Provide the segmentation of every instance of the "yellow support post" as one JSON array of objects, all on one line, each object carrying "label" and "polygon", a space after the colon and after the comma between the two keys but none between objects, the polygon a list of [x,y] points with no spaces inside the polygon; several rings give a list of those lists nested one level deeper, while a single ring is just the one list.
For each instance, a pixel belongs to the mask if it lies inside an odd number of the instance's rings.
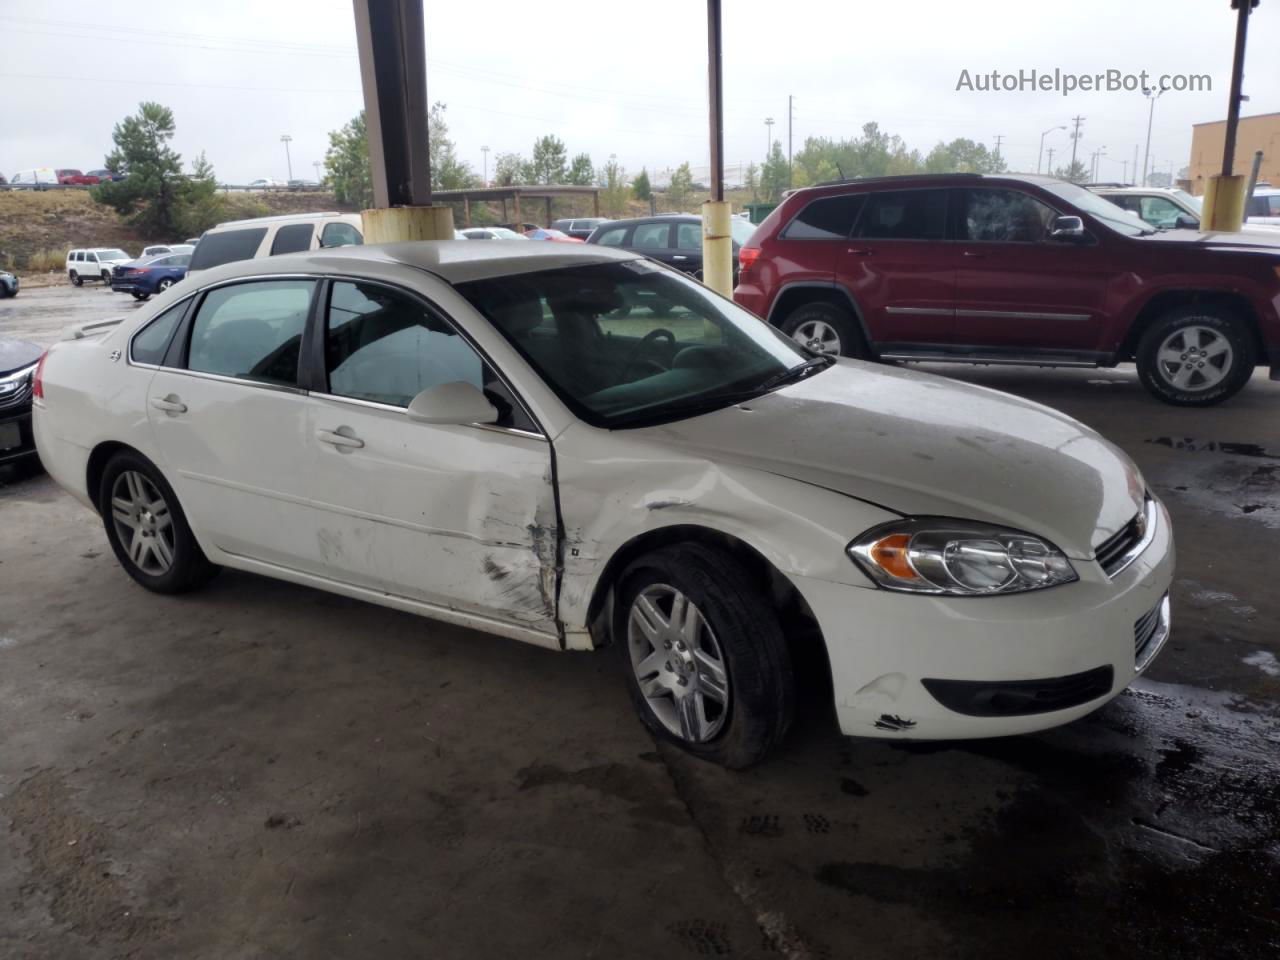
[{"label": "yellow support post", "polygon": [[707,201],[702,204],[703,250],[703,283],[725,297],[732,297],[732,275],[731,203],[727,201]]},{"label": "yellow support post", "polygon": [[1213,175],[1208,180],[1203,200],[1201,216],[1201,229],[1206,231],[1225,232],[1237,232],[1242,228],[1246,196],[1247,178],[1243,175]]},{"label": "yellow support post", "polygon": [[454,239],[453,210],[446,204],[425,206],[409,206],[367,209],[362,212],[364,243],[369,244]]}]

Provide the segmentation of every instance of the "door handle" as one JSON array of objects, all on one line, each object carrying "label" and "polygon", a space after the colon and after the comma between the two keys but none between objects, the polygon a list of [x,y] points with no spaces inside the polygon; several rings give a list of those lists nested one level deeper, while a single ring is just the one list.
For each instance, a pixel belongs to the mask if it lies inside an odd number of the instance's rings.
[{"label": "door handle", "polygon": [[873,251],[867,248],[849,248],[847,251],[848,254],[856,256],[868,256],[872,255]]},{"label": "door handle", "polygon": [[962,256],[969,258],[979,259],[984,258],[985,255],[983,253],[974,251],[963,251]]},{"label": "door handle", "polygon": [[334,431],[318,429],[315,436],[322,442],[338,447],[356,449],[364,447],[364,442],[358,438],[343,435]]},{"label": "door handle", "polygon": [[152,398],[150,402],[154,408],[170,413],[178,414],[187,412],[188,407],[180,401],[176,395],[172,394],[162,398]]},{"label": "door handle", "polygon": [[688,259],[688,257],[684,255],[678,255],[672,255],[672,259],[675,260],[683,261]]}]

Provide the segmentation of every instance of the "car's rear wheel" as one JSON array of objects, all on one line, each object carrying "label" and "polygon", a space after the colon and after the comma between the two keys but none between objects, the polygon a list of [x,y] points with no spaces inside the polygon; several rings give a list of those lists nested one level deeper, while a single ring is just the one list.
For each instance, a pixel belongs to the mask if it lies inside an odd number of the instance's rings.
[{"label": "car's rear wheel", "polygon": [[801,306],[789,313],[780,326],[782,331],[798,343],[816,352],[827,354],[864,358],[868,357],[869,353],[855,319],[849,312],[833,304],[824,302],[813,302]]},{"label": "car's rear wheel", "polygon": [[1257,354],[1255,341],[1245,322],[1225,307],[1189,305],[1172,310],[1158,319],[1143,334],[1135,354],[1140,379],[1148,391],[1166,403],[1183,406],[1207,406],[1221,402],[1238,392],[1252,376]]},{"label": "car's rear wheel", "polygon": [[778,615],[744,568],[730,555],[694,543],[656,550],[632,563],[622,577],[616,603],[613,630],[629,691],[643,723],[652,733],[701,758],[735,769],[757,762],[783,738],[790,724],[795,698],[791,661]]},{"label": "car's rear wheel", "polygon": [[150,294],[144,293],[146,292],[133,291],[132,295],[136,300],[143,301],[149,298]]},{"label": "car's rear wheel", "polygon": [[132,578],[147,589],[160,593],[180,593],[202,585],[220,569],[208,561],[194,538],[173,490],[156,467],[138,453],[126,451],[113,456],[104,470],[98,494],[98,504],[109,541],[118,560]]},{"label": "car's rear wheel", "polygon": [[77,271],[73,270],[69,272],[69,279],[74,286],[81,286],[83,282]]},{"label": "car's rear wheel", "polygon": [[163,292],[173,285],[173,280],[169,278],[164,278],[159,281],[157,286],[158,292]]}]

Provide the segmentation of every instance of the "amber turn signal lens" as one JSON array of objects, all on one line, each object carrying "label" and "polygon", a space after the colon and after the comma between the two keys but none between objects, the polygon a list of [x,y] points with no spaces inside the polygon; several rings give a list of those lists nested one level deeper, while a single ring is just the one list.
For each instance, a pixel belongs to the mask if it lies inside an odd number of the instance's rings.
[{"label": "amber turn signal lens", "polygon": [[918,575],[910,563],[908,555],[908,548],[911,538],[910,534],[900,533],[884,537],[871,546],[869,553],[872,560],[893,576],[905,580],[917,579]]}]

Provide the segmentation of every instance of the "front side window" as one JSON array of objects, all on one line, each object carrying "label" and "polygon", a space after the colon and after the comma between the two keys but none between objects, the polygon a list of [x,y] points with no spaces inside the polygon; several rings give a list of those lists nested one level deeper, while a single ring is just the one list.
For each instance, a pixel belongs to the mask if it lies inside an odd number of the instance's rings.
[{"label": "front side window", "polygon": [[271,246],[270,255],[276,255],[309,250],[314,233],[314,225],[310,223],[304,224],[293,224],[280,227],[276,233]]},{"label": "front side window", "polygon": [[359,231],[349,223],[343,222],[332,222],[325,225],[322,231],[320,246],[325,248],[352,245],[362,245],[363,239]]},{"label": "front side window", "polygon": [[649,223],[636,226],[632,246],[639,248],[667,248],[670,244],[670,223]]},{"label": "front side window", "polygon": [[970,189],[962,192],[961,239],[982,242],[1011,242],[1038,243],[1047,240],[1056,213],[1048,206],[1020,191],[1000,189]]},{"label": "front side window", "polygon": [[209,233],[202,237],[193,255],[191,266],[192,270],[203,270],[229,263],[254,258],[267,231],[266,227],[260,227]]},{"label": "front side window", "polygon": [[782,236],[788,239],[811,239],[844,240],[850,235],[864,198],[860,193],[850,195],[823,197],[810,202],[787,226]]},{"label": "front side window", "polygon": [[1159,196],[1143,196],[1141,200],[1141,207],[1139,214],[1143,220],[1154,225],[1172,227],[1176,222],[1178,217],[1187,215],[1181,208],[1169,199]]},{"label": "front side window", "polygon": [[187,307],[185,301],[166,310],[154,319],[133,338],[130,351],[130,358],[133,362],[141,364],[160,365],[169,345],[175,330]]},{"label": "front side window", "polygon": [[945,237],[947,213],[947,191],[940,189],[885,192],[870,195],[858,220],[856,235],[861,238],[870,239],[941,240]]},{"label": "front side window", "polygon": [[243,283],[216,288],[207,295],[199,308],[192,326],[187,367],[193,371],[288,386],[296,385],[301,342],[315,282],[308,280],[281,280]]},{"label": "front side window", "polygon": [[813,373],[828,362],[812,356],[740,307],[713,294],[697,282],[643,259],[535,272],[457,284],[458,291],[503,334],[575,414],[595,427],[618,428],[676,420],[717,409],[777,388],[789,377]]},{"label": "front side window", "polygon": [[627,227],[616,227],[605,231],[601,234],[597,242],[599,245],[616,246],[622,246],[624,242]]},{"label": "front side window", "polygon": [[462,381],[481,389],[499,409],[499,425],[531,430],[535,427],[500,379],[453,326],[410,295],[376,284],[338,281],[333,284],[326,320],[325,355],[330,394],[406,408],[418,392],[447,383]]}]

